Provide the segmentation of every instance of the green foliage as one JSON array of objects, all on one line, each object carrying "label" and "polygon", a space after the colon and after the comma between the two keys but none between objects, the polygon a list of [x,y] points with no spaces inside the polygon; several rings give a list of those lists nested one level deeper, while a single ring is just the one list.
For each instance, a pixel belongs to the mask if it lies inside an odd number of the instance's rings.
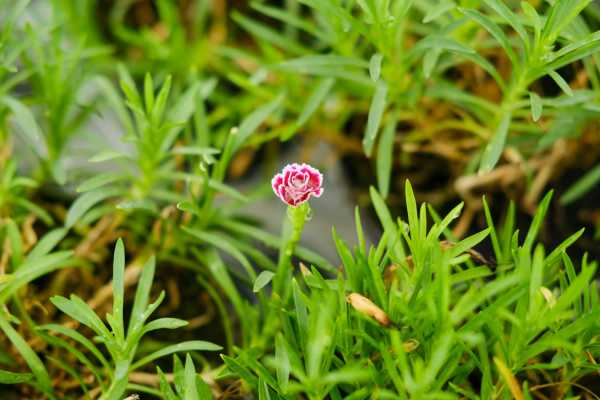
[{"label": "green foliage", "polygon": [[[487,399],[530,398],[553,387],[558,398],[578,398],[586,388],[584,379],[600,372],[600,310],[595,261],[569,249],[583,234],[583,228],[547,252],[538,239],[552,204],[552,191],[537,203],[529,229],[518,232],[517,204],[511,203],[501,225],[484,198],[482,214],[488,229],[457,240],[451,228],[461,227],[463,202],[441,217],[430,204],[418,204],[408,180],[399,194],[401,175],[430,168],[414,156],[423,152],[448,161],[449,183],[473,212],[475,196],[458,191],[464,178],[494,183],[501,163],[511,163],[523,173],[524,191],[540,192],[562,169],[545,163],[566,140],[584,154],[592,168],[563,193],[557,206],[574,205],[598,185],[600,170],[595,157],[593,122],[600,111],[600,6],[589,0],[522,1],[290,0],[283,2],[254,1],[240,8],[234,2],[54,0],[47,2],[0,0],[0,323],[0,384],[50,399],[97,398],[111,400],[142,393],[169,400],[224,398],[232,389],[259,399]],[[356,246],[352,248],[334,228],[332,238],[340,259],[334,264],[300,243],[302,222],[310,223],[308,203],[288,212],[277,235],[266,230],[260,220],[248,216],[250,202],[272,194],[266,177],[238,192],[229,179],[250,171],[248,160],[272,167],[281,142],[301,143],[298,134],[329,141],[346,156],[367,155],[356,164],[365,177],[374,170],[369,199],[382,228],[380,236],[370,235],[356,207]],[[156,266],[167,276],[165,286],[186,312],[200,303],[189,302],[189,292],[206,306],[206,314],[194,319],[202,329],[222,331],[224,347],[204,340],[201,328],[168,334],[188,322],[168,315],[149,321],[166,296],[162,291],[152,303]],[[103,295],[112,290],[112,311],[102,317],[86,296]],[[105,244],[126,236],[132,261],[126,269],[124,242],[115,244],[112,274],[104,268],[110,258]],[[406,218],[396,219],[389,205],[406,202]],[[173,354],[173,371],[162,371],[156,361]],[[154,386],[133,379],[156,371]],[[222,350],[221,358],[204,359],[198,352]],[[137,288],[130,298],[127,286],[138,279]],[[91,155],[89,165],[73,162]],[[56,309],[71,319],[61,322]],[[187,353],[184,363],[175,353]]]},{"label": "green foliage", "polygon": [[165,347],[136,360],[137,349],[144,335],[150,332],[161,329],[176,329],[187,325],[187,321],[175,318],[160,318],[148,322],[149,318],[164,300],[165,293],[161,292],[155,301],[149,305],[150,292],[155,270],[155,260],[152,256],[142,267],[129,322],[126,326],[124,319],[124,288],[125,258],[123,241],[119,240],[115,248],[113,270],[113,312],[106,315],[107,326],[82,299],[75,295],[71,295],[70,299],[60,296],[51,297],[52,303],[63,312],[86,327],[90,328],[105,347],[110,357],[109,362],[94,343],[72,328],[54,324],[41,325],[38,329],[42,331],[51,331],[67,337],[82,346],[94,356],[94,362],[68,342],[58,337],[46,335],[46,340],[56,346],[64,348],[76,356],[81,363],[90,369],[101,389],[102,394],[101,399],[120,399],[128,388],[128,377],[131,372],[159,358],[176,352],[197,351],[219,351],[221,347],[212,343],[200,340],[181,342],[175,345]]},{"label": "green foliage", "polygon": [[47,225],[51,225],[53,220],[47,211],[28,199],[26,195],[28,189],[32,189],[38,186],[36,181],[27,177],[21,176],[17,176],[17,166],[14,160],[8,159],[2,165],[0,162],[0,218],[6,218],[11,217],[18,222],[28,213],[32,213],[44,221]]},{"label": "green foliage", "polygon": [[5,95],[0,99],[12,112],[22,138],[29,151],[42,161],[42,179],[50,177],[60,184],[64,184],[67,178],[63,157],[72,138],[79,133],[93,111],[96,100],[95,96],[87,94],[85,86],[93,73],[94,59],[105,53],[107,49],[86,47],[84,39],[71,44],[66,38],[59,15],[49,15],[46,28],[27,26],[20,32],[23,48],[19,54],[20,70],[16,75],[22,75],[31,89],[32,96],[22,97]]},{"label": "green foliage", "polygon": [[[267,349],[251,348],[239,349],[235,358],[223,357],[228,370],[241,378],[263,398],[295,398],[301,394],[310,399],[339,398],[367,398],[372,394],[387,398],[502,398],[508,395],[506,376],[518,376],[525,392],[530,378],[540,370],[571,383],[599,368],[584,357],[587,351],[596,358],[600,307],[597,288],[593,280],[596,264],[583,258],[578,274],[565,250],[574,241],[569,238],[548,255],[535,240],[549,203],[550,195],[542,203],[523,242],[512,229],[510,220],[498,230],[492,223],[488,229],[456,242],[442,241],[446,228],[459,216],[460,206],[440,220],[435,214],[428,216],[426,205],[417,206],[410,185],[406,182],[407,222],[392,223],[398,238],[390,243],[388,227],[379,242],[368,248],[361,245],[352,250],[333,232],[344,270],[336,279],[326,279],[314,268],[293,282],[293,299],[278,312],[276,319],[266,321],[280,327],[265,330],[274,333],[274,345]],[[499,264],[487,261],[473,249],[491,234]],[[353,299],[358,294],[369,300],[370,306],[366,308]],[[409,250],[406,256],[398,256],[394,249],[397,245]],[[471,376],[481,376],[481,387],[471,385]],[[387,316],[388,320],[376,318],[375,309]],[[377,204],[379,195],[373,190],[373,201]],[[573,389],[566,383],[567,393]],[[499,240],[497,231],[504,232]],[[429,227],[430,218],[436,221]]]},{"label": "green foliage", "polygon": [[13,301],[17,306],[21,304],[21,299],[17,294],[31,282],[58,269],[73,265],[72,251],[52,251],[65,234],[64,230],[55,230],[50,232],[40,240],[38,244],[26,255],[23,254],[23,246],[18,228],[14,221],[6,219],[0,227],[0,238],[3,243],[10,243],[5,249],[9,251],[12,268],[3,272],[0,278],[0,328],[5,336],[23,358],[31,373],[18,373],[2,370],[0,375],[3,383],[27,383],[44,393],[50,398],[54,398],[50,376],[44,363],[19,332],[12,325],[31,324],[28,315],[23,315],[24,321],[11,314],[8,305]]},{"label": "green foliage", "polygon": [[166,400],[199,400],[204,399],[211,400],[213,397],[209,386],[197,375],[193,361],[188,353],[185,362],[185,367],[181,362],[178,357],[174,354],[174,364],[173,368],[174,384],[174,389],[169,383],[164,373],[158,368],[157,368],[160,379],[160,391]]},{"label": "green foliage", "polygon": [[[169,104],[168,100],[171,87],[171,78],[167,77],[157,93],[150,75],[145,76],[143,98],[136,88],[134,82],[125,69],[121,69],[121,87],[126,99],[120,97],[109,81],[99,77],[96,82],[121,120],[124,131],[123,142],[133,142],[135,150],[133,154],[111,150],[100,153],[92,158],[91,162],[116,162],[120,167],[118,171],[112,171],[97,175],[81,184],[77,190],[84,193],[73,206],[67,219],[67,225],[71,226],[92,207],[99,202],[109,197],[117,197],[121,200],[116,207],[127,210],[141,209],[156,212],[164,202],[179,202],[187,199],[173,190],[173,183],[180,180],[193,179],[193,175],[176,172],[175,158],[180,154],[198,158],[207,164],[214,162],[214,155],[219,153],[218,149],[198,146],[174,147],[175,142],[192,115],[197,104],[213,85],[209,82],[202,86],[200,82],[194,84],[182,94],[179,101]],[[203,177],[196,177],[201,183]]]},{"label": "green foliage", "polygon": [[[478,2],[433,1],[349,2],[322,2],[303,0],[300,7],[273,8],[257,1],[251,5],[257,13],[256,20],[235,13],[234,18],[243,29],[251,33],[261,48],[260,54],[252,54],[252,60],[279,77],[273,91],[285,86],[292,99],[287,103],[290,114],[299,113],[298,123],[282,129],[282,138],[287,139],[307,123],[307,109],[311,115],[330,99],[343,103],[327,121],[340,133],[358,115],[368,115],[364,123],[363,144],[365,153],[370,157],[378,140],[381,148],[376,161],[378,178],[384,197],[391,172],[387,161],[392,133],[382,134],[384,126],[391,126],[401,112],[400,121],[415,128],[394,130],[404,140],[421,144],[455,131],[480,137],[481,151],[469,153],[471,160],[478,163],[480,173],[488,172],[496,166],[507,146],[512,146],[525,157],[532,157],[566,135],[578,137],[585,123],[597,117],[600,79],[597,54],[600,44],[597,7],[588,1],[556,1],[544,6],[521,2],[521,8],[513,11],[511,3],[494,0]],[[469,85],[453,83],[447,76],[473,67],[485,72],[499,91],[499,101]],[[582,61],[590,87],[572,89],[561,73],[561,68]],[[461,111],[456,119],[450,116],[438,122],[439,128],[432,129],[425,123],[440,102]],[[540,92],[542,78],[547,76],[565,93],[553,98]],[[564,118],[583,120],[575,130],[557,129]],[[502,72],[491,57],[506,59],[510,69]],[[270,28],[270,24],[283,23],[290,28],[279,35]],[[469,174],[470,162],[465,161],[463,175]],[[591,17],[587,19],[581,14],[588,10]],[[531,122],[544,121],[544,127]],[[311,39],[300,41],[301,34]],[[305,87],[315,90],[307,93]]]}]

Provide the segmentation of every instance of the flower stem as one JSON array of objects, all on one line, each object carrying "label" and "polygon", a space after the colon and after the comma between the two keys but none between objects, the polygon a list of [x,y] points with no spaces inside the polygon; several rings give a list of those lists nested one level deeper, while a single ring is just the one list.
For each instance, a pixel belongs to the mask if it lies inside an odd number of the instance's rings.
[{"label": "flower stem", "polygon": [[287,211],[289,219],[284,225],[283,232],[284,241],[280,250],[277,272],[274,278],[274,294],[278,294],[283,301],[288,298],[289,290],[289,282],[291,278],[292,267],[291,262],[291,258],[300,240],[305,223],[310,214],[310,205],[306,202],[296,207],[289,206]]}]

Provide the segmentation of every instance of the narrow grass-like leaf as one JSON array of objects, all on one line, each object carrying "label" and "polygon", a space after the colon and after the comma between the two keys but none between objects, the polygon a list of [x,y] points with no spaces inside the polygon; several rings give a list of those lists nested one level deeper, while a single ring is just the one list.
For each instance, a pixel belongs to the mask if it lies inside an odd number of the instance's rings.
[{"label": "narrow grass-like leaf", "polygon": [[376,87],[369,111],[368,118],[363,141],[363,147],[366,154],[370,157],[372,152],[386,104],[386,99],[388,88],[386,82],[379,82]]},{"label": "narrow grass-like leaf", "polygon": [[0,328],[16,349],[21,355],[31,370],[41,388],[47,393],[52,391],[52,385],[50,377],[43,363],[38,356],[27,343],[12,326],[5,316],[3,312],[0,315]]},{"label": "narrow grass-like leaf", "polygon": [[530,100],[531,112],[533,121],[538,121],[542,114],[543,107],[541,99],[538,94],[534,92],[530,92],[529,94]]},{"label": "narrow grass-like leaf", "polygon": [[102,173],[95,176],[87,180],[77,187],[77,192],[81,193],[90,191],[114,182],[125,179],[127,175],[122,175],[113,171],[110,172]]},{"label": "narrow grass-like leaf", "polygon": [[34,378],[34,375],[30,373],[18,373],[2,370],[0,370],[0,384],[7,385],[12,385],[31,382]]},{"label": "narrow grass-like leaf", "polygon": [[30,148],[35,151],[37,155],[40,155],[41,146],[44,144],[44,138],[41,130],[34,116],[29,109],[20,101],[12,97],[4,96],[2,102],[12,110],[15,120],[19,126],[25,137],[31,146]]},{"label": "narrow grass-like leaf", "polygon": [[116,244],[113,257],[113,277],[112,281],[113,291],[113,310],[112,314],[117,324],[115,333],[123,341],[125,337],[124,319],[123,321],[124,309],[124,281],[125,259],[125,251],[122,239],[119,239]]},{"label": "narrow grass-like leaf", "polygon": [[61,251],[49,255],[37,257],[32,259],[27,259],[11,277],[6,283],[0,284],[0,304],[4,304],[10,296],[26,284],[43,275],[68,265],[72,261],[71,258],[73,254],[71,251]]},{"label": "narrow grass-like leaf", "polygon": [[144,264],[138,283],[136,291],[132,310],[128,328],[130,331],[136,327],[140,327],[143,323],[143,318],[149,299],[150,291],[154,277],[156,262],[154,256],[151,256]]},{"label": "narrow grass-like leaf", "polygon": [[553,190],[547,193],[539,204],[529,229],[523,245],[524,249],[531,249],[543,222],[551,201],[553,194]]},{"label": "narrow grass-like leaf", "polygon": [[490,231],[490,228],[487,229],[472,235],[462,240],[454,245],[453,246],[450,251],[453,258],[472,248],[486,238]]},{"label": "narrow grass-like leaf", "polygon": [[77,198],[70,207],[65,220],[65,228],[72,228],[84,214],[95,205],[108,198],[116,196],[121,193],[121,189],[112,188],[107,189],[98,189],[86,193]]},{"label": "narrow grass-like leaf", "polygon": [[160,145],[160,152],[165,153],[173,144],[173,143],[179,134],[191,117],[196,107],[196,99],[201,85],[200,82],[195,82],[182,94],[180,96],[177,101],[169,110],[169,121],[173,121],[175,125],[167,131]]},{"label": "narrow grass-like leaf", "polygon": [[27,256],[26,260],[31,260],[43,256],[47,255],[51,251],[52,251],[65,236],[68,231],[66,228],[57,228],[45,234],[36,244],[31,250]]},{"label": "narrow grass-like leaf", "polygon": [[239,128],[235,134],[233,149],[233,153],[243,146],[248,139],[265,120],[279,108],[284,98],[283,94],[280,94],[273,100],[257,109],[245,118],[240,125]]},{"label": "narrow grass-like leaf", "polygon": [[[305,124],[323,102],[331,90],[335,82],[335,78],[325,78],[320,80],[306,102],[296,122],[296,126],[301,126]],[[289,135],[282,138],[283,140],[287,140],[290,136]]]},{"label": "narrow grass-like leaf", "polygon": [[499,160],[504,148],[510,125],[512,116],[510,112],[506,112],[502,117],[494,134],[484,150],[480,164],[479,171],[481,173],[489,172],[496,165]]},{"label": "narrow grass-like leaf", "polygon": [[455,8],[456,4],[451,0],[445,0],[434,6],[430,8],[424,17],[422,21],[425,24],[435,20],[449,11]]},{"label": "narrow grass-like leaf", "polygon": [[517,33],[521,39],[524,46],[527,48],[529,44],[527,32],[521,22],[521,20],[503,1],[499,0],[484,0],[485,4],[492,9],[501,16],[503,20],[511,26]]},{"label": "narrow grass-like leaf", "polygon": [[504,50],[514,66],[519,66],[519,61],[511,43],[501,27],[488,17],[477,10],[471,9],[463,9],[459,9],[466,15],[478,23],[488,31],[498,42]]},{"label": "narrow grass-like leaf", "polygon": [[142,358],[131,365],[129,371],[133,371],[159,358],[176,353],[195,351],[217,351],[222,350],[222,347],[210,342],[198,340],[192,341],[185,341],[172,345],[167,346]]},{"label": "narrow grass-like leaf", "polygon": [[194,365],[191,356],[187,353],[185,362],[184,373],[184,378],[185,386],[183,400],[201,400],[198,396],[198,391],[196,383],[196,373]]},{"label": "narrow grass-like leaf", "polygon": [[380,53],[376,53],[370,58],[369,65],[369,72],[371,79],[376,83],[379,79],[381,71],[381,65],[382,63],[383,57]]},{"label": "narrow grass-like leaf", "polygon": [[587,172],[573,184],[569,187],[567,191],[561,196],[560,201],[561,205],[567,205],[579,199],[592,189],[600,180],[600,163],[591,169]]},{"label": "narrow grass-like leaf", "polygon": [[555,71],[550,71],[548,74],[561,89],[566,95],[571,97],[574,95],[572,90],[569,85],[564,79],[564,78]]},{"label": "narrow grass-like leaf", "polygon": [[255,280],[253,286],[253,292],[257,293],[258,292],[270,282],[275,274],[273,272],[265,270],[260,273]]},{"label": "narrow grass-like leaf", "polygon": [[396,120],[392,119],[386,124],[379,142],[376,161],[376,167],[378,187],[382,197],[386,198],[389,192],[390,181],[391,177],[393,158],[394,142],[396,131]]},{"label": "narrow grass-like leaf", "polygon": [[40,330],[47,330],[59,333],[73,340],[83,346],[99,360],[103,367],[110,368],[109,364],[105,357],[91,341],[81,334],[75,330],[71,328],[62,325],[56,324],[47,324],[36,327]]}]

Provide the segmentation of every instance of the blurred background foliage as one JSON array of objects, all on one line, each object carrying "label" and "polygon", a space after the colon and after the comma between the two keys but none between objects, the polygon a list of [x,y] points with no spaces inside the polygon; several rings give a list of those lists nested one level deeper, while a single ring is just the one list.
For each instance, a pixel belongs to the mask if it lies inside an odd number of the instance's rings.
[{"label": "blurred background foliage", "polygon": [[[254,135],[229,168],[232,177],[242,175],[267,148],[270,159],[276,157],[279,139],[312,146],[325,140],[343,161],[359,203],[368,204],[367,187],[375,181],[393,209],[401,210],[404,179],[410,177],[419,198],[445,210],[459,199],[467,201],[464,229],[481,213],[480,193],[498,194],[499,201],[507,195],[517,203],[523,215],[532,214],[543,192],[551,186],[559,191],[554,212],[555,228],[568,233],[580,225],[597,226],[597,183],[600,177],[597,116],[599,111],[598,36],[600,5],[590,1],[561,2],[555,8],[545,1],[314,1],[229,1],[53,1],[52,14],[61,32],[86,50],[78,53],[87,69],[109,71],[116,62],[124,64],[136,80],[149,71],[159,83],[172,74],[175,97],[197,80],[215,79],[215,87],[203,104],[207,128],[216,142],[223,142],[227,132],[251,111],[282,97],[270,114],[260,135]],[[48,121],[52,129],[73,131],[66,121]],[[62,139],[47,150],[50,161],[60,151]],[[73,93],[78,80],[69,80],[69,93]],[[589,251],[594,242],[584,240]],[[74,116],[72,124],[84,118]],[[70,136],[47,132],[51,136]]]}]

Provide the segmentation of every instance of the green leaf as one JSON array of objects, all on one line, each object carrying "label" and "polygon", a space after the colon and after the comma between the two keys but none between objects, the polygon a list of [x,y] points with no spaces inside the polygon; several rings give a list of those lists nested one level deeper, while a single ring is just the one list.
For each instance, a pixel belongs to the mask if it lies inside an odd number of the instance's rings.
[{"label": "green leaf", "polygon": [[144,98],[145,106],[148,113],[153,108],[154,104],[154,87],[152,78],[150,73],[147,72],[145,75],[144,82]]},{"label": "green leaf", "polygon": [[580,230],[571,235],[566,239],[559,245],[548,255],[544,261],[544,268],[546,268],[559,260],[568,247],[570,247],[584,232],[586,228],[581,228]]},{"label": "green leaf", "polygon": [[274,113],[279,108],[283,101],[284,97],[283,92],[270,102],[260,107],[253,112],[242,121],[235,135],[233,150],[234,153],[242,147],[248,139],[268,117]]},{"label": "green leaf", "polygon": [[[218,223],[229,230],[251,237],[261,242],[270,247],[277,249],[281,246],[281,241],[280,237],[269,233],[254,226],[252,226],[232,220],[220,220]],[[298,245],[295,250],[295,255],[305,260],[311,264],[315,265],[324,270],[335,271],[336,269],[330,262],[318,254],[308,249]]]},{"label": "green leaf", "polygon": [[220,355],[229,370],[241,378],[249,385],[254,388],[258,384],[258,379],[245,367],[238,362],[235,358],[224,355]]},{"label": "green leaf", "polygon": [[[189,120],[195,110],[197,104],[196,99],[201,85],[200,82],[196,82],[181,95],[180,95],[176,103],[168,111],[168,119],[176,125],[169,129],[161,143],[160,148],[161,153],[166,153]],[[166,82],[170,82],[169,78]],[[165,83],[166,85],[170,83]]]},{"label": "green leaf", "polygon": [[110,188],[108,189],[98,189],[85,193],[76,199],[68,210],[65,222],[65,228],[72,228],[84,215],[87,211],[100,202],[110,197],[116,196],[120,194],[121,190],[114,188]]},{"label": "green leaf", "polygon": [[268,6],[259,2],[253,1],[251,3],[251,7],[268,16],[281,21],[289,25],[302,30],[318,38],[327,44],[329,38],[327,34],[323,32],[310,20],[297,15],[291,11],[289,12],[278,7]]},{"label": "green leaf", "polygon": [[405,259],[405,254],[399,237],[398,226],[393,220],[390,212],[386,205],[384,200],[374,187],[370,186],[370,197],[379,220],[388,238],[388,244],[392,250],[392,255],[395,262],[398,262]]},{"label": "green leaf", "polygon": [[484,0],[484,3],[502,17],[502,19],[512,27],[517,33],[521,39],[526,49],[529,44],[528,37],[527,33],[524,27],[520,21],[521,20],[503,1],[499,0]]},{"label": "green leaf", "polygon": [[37,216],[48,226],[53,226],[53,220],[50,214],[43,208],[23,197],[19,197],[15,199],[14,198],[14,202]]},{"label": "green leaf", "polygon": [[504,50],[511,61],[513,67],[519,65],[519,61],[509,40],[502,28],[491,19],[478,11],[473,9],[462,9],[461,7],[460,11],[478,23],[490,33],[498,42]]},{"label": "green leaf", "polygon": [[140,199],[136,200],[124,201],[118,203],[115,207],[120,210],[143,210],[147,211],[151,213],[157,213],[158,209],[154,201],[150,199]]},{"label": "green leaf", "polygon": [[482,201],[486,222],[490,231],[490,237],[496,258],[501,261],[503,255],[502,250],[495,225],[485,196],[483,196]]},{"label": "green leaf", "polygon": [[588,286],[596,268],[588,268],[580,273],[580,274],[561,295],[557,300],[555,305],[542,315],[540,317],[539,326],[546,326],[551,322],[558,318],[561,312],[562,312],[567,308],[573,305],[574,302],[577,301]]},{"label": "green leaf", "polygon": [[493,169],[499,160],[504,148],[510,125],[512,116],[510,112],[506,112],[502,117],[494,134],[490,141],[484,149],[480,165],[479,172],[482,173],[488,172]]},{"label": "green leaf", "polygon": [[267,384],[262,378],[263,377],[259,377],[258,388],[258,400],[271,400],[271,398]]},{"label": "green leaf", "polygon": [[245,255],[223,234],[214,232],[207,232],[196,229],[185,227],[183,227],[183,231],[200,240],[200,241],[208,243],[228,253],[236,259],[242,266],[246,272],[249,279],[254,280],[256,276],[254,269]]},{"label": "green leaf", "polygon": [[383,82],[379,82],[376,87],[369,111],[368,118],[363,141],[363,147],[366,154],[370,157],[371,155],[381,121],[386,105],[386,98],[388,89],[387,84]]},{"label": "green leaf", "polygon": [[98,335],[106,339],[111,336],[108,330],[102,321],[94,312],[90,306],[77,296],[72,294],[69,299],[61,296],[54,296],[50,298],[50,301],[61,311],[77,321],[90,328]]},{"label": "green leaf", "polygon": [[210,342],[198,340],[186,341],[164,347],[157,351],[152,353],[133,363],[129,370],[131,372],[159,358],[176,353],[195,351],[217,351],[222,350],[222,347]]},{"label": "green leaf", "polygon": [[159,385],[161,393],[165,398],[165,400],[180,400],[180,399],[173,391],[173,390],[167,380],[167,378],[163,371],[157,365],[157,373],[159,377]]},{"label": "green leaf", "polygon": [[383,131],[378,147],[376,162],[376,168],[378,187],[382,197],[385,199],[389,192],[390,182],[392,171],[393,156],[395,133],[396,135],[396,119],[394,118],[387,123]]},{"label": "green leaf", "polygon": [[133,135],[135,131],[133,125],[130,114],[126,107],[121,95],[110,80],[103,76],[97,76],[92,81],[98,86],[110,108],[117,116],[125,128],[125,132],[130,135]]},{"label": "green leaf", "polygon": [[571,97],[573,96],[573,92],[568,83],[555,71],[549,71],[549,75],[561,89],[566,95]]},{"label": "green leaf", "polygon": [[422,21],[424,23],[428,23],[438,18],[456,7],[456,4],[451,0],[445,0],[434,6],[430,7],[428,11],[424,17]]},{"label": "green leaf", "polygon": [[258,292],[270,282],[275,274],[271,271],[265,270],[260,273],[257,277],[254,282],[253,288],[253,292],[257,293]]},{"label": "green leaf", "polygon": [[503,91],[506,86],[504,80],[498,72],[495,66],[491,63],[485,58],[476,53],[462,53],[460,57],[466,58],[479,66],[491,76],[498,84]]},{"label": "green leaf", "polygon": [[524,249],[531,249],[539,231],[550,204],[551,198],[552,200],[553,190],[547,193],[539,204],[529,229],[523,245]]},{"label": "green leaf", "polygon": [[10,245],[11,255],[11,263],[15,271],[21,266],[23,258],[23,245],[20,232],[15,222],[11,219],[7,219],[5,226],[6,236],[9,241]]},{"label": "green leaf", "polygon": [[51,165],[51,170],[52,176],[56,183],[60,185],[64,185],[65,184],[67,179],[66,172],[64,168],[60,159],[54,161]]},{"label": "green leaf", "polygon": [[78,193],[87,192],[98,188],[106,185],[113,182],[125,179],[127,175],[123,175],[113,172],[115,171],[109,171],[111,172],[102,173],[95,176],[83,182],[76,190]]},{"label": "green leaf", "polygon": [[249,32],[253,35],[267,43],[269,43],[286,50],[294,54],[302,54],[306,53],[306,49],[294,40],[290,40],[286,35],[282,35],[279,31],[273,29],[252,19],[246,17],[234,10],[231,14],[231,18],[245,30]]},{"label": "green leaf", "polygon": [[573,20],[592,0],[558,0],[550,7],[550,12],[547,18],[544,26],[542,30],[542,36],[549,44],[553,43],[559,35]]},{"label": "green leaf", "polygon": [[[325,78],[320,80],[306,102],[295,124],[296,128],[305,124],[323,102],[331,90],[335,82],[335,78]],[[295,131],[291,131],[287,135],[283,136],[281,140],[288,140]]]},{"label": "green leaf", "polygon": [[328,68],[347,68],[368,69],[370,64],[361,58],[336,55],[312,55],[285,61],[279,64],[278,67],[283,69],[290,70],[297,72],[309,72],[313,70],[319,70],[325,67]]},{"label": "green leaf", "polygon": [[128,158],[128,155],[124,153],[119,152],[112,150],[106,150],[90,158],[89,161],[90,162],[94,163],[99,162],[103,162],[112,160],[120,158]]},{"label": "green leaf", "polygon": [[527,18],[533,27],[535,32],[536,36],[540,35],[542,28],[542,20],[540,16],[534,6],[532,6],[529,2],[525,1],[521,1],[520,4],[523,13]]},{"label": "green leaf", "polygon": [[436,49],[432,49],[425,54],[423,58],[423,74],[426,79],[430,79],[431,75],[434,70],[440,56],[443,50],[437,47]]},{"label": "green leaf", "polygon": [[148,304],[150,293],[155,271],[155,257],[151,256],[144,265],[139,279],[136,291],[132,310],[128,328],[131,331],[142,326],[143,322],[143,318]]},{"label": "green leaf", "polygon": [[4,370],[0,370],[0,384],[7,385],[12,385],[31,382],[35,376],[30,373],[16,373]]},{"label": "green leaf", "polygon": [[143,328],[144,334],[152,331],[164,329],[177,329],[188,325],[188,321],[182,320],[183,319],[165,317],[154,320],[150,322]]},{"label": "green leaf", "polygon": [[600,31],[596,31],[586,36],[563,47],[555,53],[554,53],[550,62],[548,62],[540,72],[541,74],[545,70],[556,70],[566,65],[574,63],[576,61],[597,53],[600,48]]},{"label": "green leaf", "polygon": [[27,343],[12,326],[6,318],[4,313],[0,311],[0,328],[16,349],[21,355],[31,370],[41,388],[47,393],[52,391],[52,385],[50,377],[43,363],[38,356]]},{"label": "green leaf", "polygon": [[529,92],[531,111],[533,121],[538,121],[542,114],[543,106],[541,99],[537,93],[533,92]]},{"label": "green leaf", "polygon": [[476,54],[475,50],[458,41],[451,38],[452,37],[443,36],[439,34],[431,34],[421,41],[418,45],[421,46],[423,50],[435,49],[442,50],[446,50],[462,54]]},{"label": "green leaf", "polygon": [[281,334],[277,334],[275,342],[275,350],[276,372],[278,385],[282,388],[284,392],[289,382],[290,369],[290,365],[289,356],[285,345],[283,336]]},{"label": "green leaf", "polygon": [[580,198],[597,185],[598,182],[600,182],[600,163],[586,173],[573,184],[569,188],[560,198],[560,203],[563,205],[567,205],[579,199]]},{"label": "green leaf", "polygon": [[490,231],[490,228],[487,229],[472,235],[464,239],[457,243],[450,249],[451,257],[455,257],[465,252],[466,251],[471,249],[479,243],[486,238]]},{"label": "green leaf", "polygon": [[198,390],[196,384],[196,373],[194,365],[191,356],[187,353],[186,357],[184,373],[184,395],[183,400],[201,400],[198,396]]},{"label": "green leaf", "polygon": [[31,250],[28,254],[26,260],[32,260],[46,255],[56,247],[66,235],[69,229],[63,228],[57,228],[46,233],[36,244]]},{"label": "green leaf", "polygon": [[371,79],[375,82],[379,81],[380,76],[382,60],[383,60],[383,56],[379,53],[375,53],[371,58],[369,64],[369,72]]},{"label": "green leaf", "polygon": [[4,304],[10,296],[11,296],[20,288],[26,284],[43,275],[67,265],[71,260],[73,253],[70,251],[61,251],[49,255],[36,257],[31,259],[28,258],[11,277],[9,281],[0,285],[0,304]]},{"label": "green leaf", "polygon": [[176,146],[172,151],[173,154],[193,155],[202,156],[207,156],[219,154],[221,151],[218,149],[210,147],[192,146]]},{"label": "green leaf", "polygon": [[333,384],[339,384],[343,383],[354,384],[367,381],[373,378],[371,369],[360,365],[347,365],[339,369],[328,373],[324,375],[321,379],[322,383]]},{"label": "green leaf", "polygon": [[112,281],[113,291],[113,312],[112,314],[117,324],[115,333],[123,341],[125,337],[125,332],[123,316],[124,312],[124,281],[125,259],[125,251],[122,239],[118,239],[114,250],[113,261],[113,277]]},{"label": "green leaf", "polygon": [[36,328],[42,330],[46,330],[53,331],[68,337],[83,346],[99,360],[103,367],[110,368],[109,364],[105,357],[91,341],[81,334],[74,329],[57,324],[45,324]]},{"label": "green leaf", "polygon": [[42,156],[39,151],[40,147],[44,145],[44,138],[41,130],[35,119],[34,115],[31,112],[25,105],[15,98],[4,96],[1,101],[12,110],[15,120],[31,146],[30,147],[38,156]]}]

